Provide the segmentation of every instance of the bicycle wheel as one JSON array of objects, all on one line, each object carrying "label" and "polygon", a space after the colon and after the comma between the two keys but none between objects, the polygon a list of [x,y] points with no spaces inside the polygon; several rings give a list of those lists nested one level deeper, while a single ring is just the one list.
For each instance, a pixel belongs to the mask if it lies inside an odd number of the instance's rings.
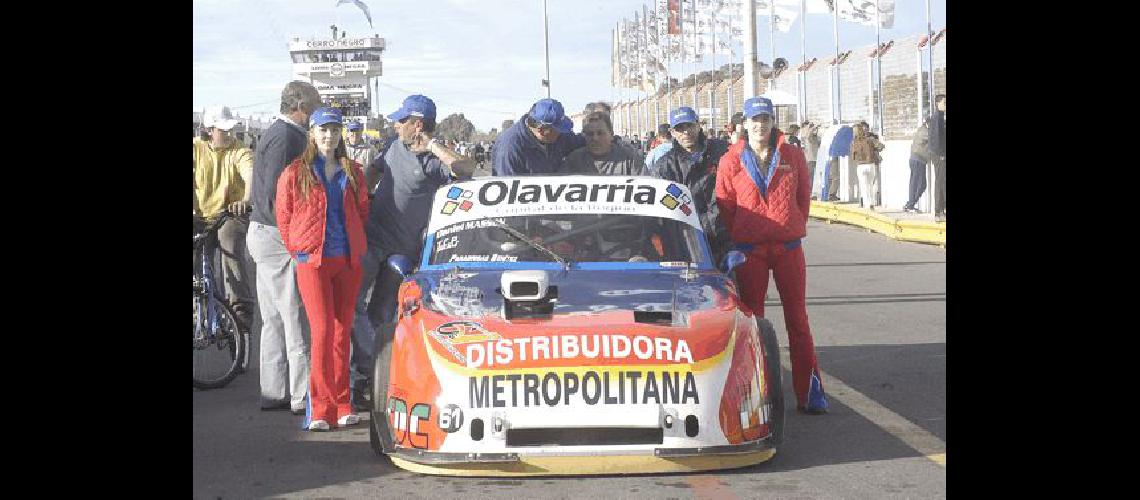
[{"label": "bicycle wheel", "polygon": [[[194,387],[198,389],[210,389],[223,387],[236,377],[238,367],[242,362],[248,347],[248,333],[244,332],[231,308],[224,302],[200,292],[194,292]],[[213,315],[206,315],[209,309],[213,310]]]}]

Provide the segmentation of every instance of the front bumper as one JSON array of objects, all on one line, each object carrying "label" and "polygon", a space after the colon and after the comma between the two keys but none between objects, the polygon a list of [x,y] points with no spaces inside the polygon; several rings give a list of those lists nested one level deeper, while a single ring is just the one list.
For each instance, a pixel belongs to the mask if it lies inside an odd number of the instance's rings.
[{"label": "front bumper", "polygon": [[418,473],[460,476],[533,476],[662,473],[688,472],[727,469],[750,466],[769,460],[776,452],[775,445],[767,438],[743,444],[689,448],[648,448],[644,450],[598,451],[578,451],[565,447],[501,453],[446,453],[404,448],[398,448],[388,453],[393,463],[401,468]]}]

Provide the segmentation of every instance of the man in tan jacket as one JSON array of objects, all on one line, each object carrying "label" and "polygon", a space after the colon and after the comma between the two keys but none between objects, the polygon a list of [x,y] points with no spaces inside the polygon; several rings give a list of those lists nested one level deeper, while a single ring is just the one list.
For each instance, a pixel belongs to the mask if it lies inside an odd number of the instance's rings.
[{"label": "man in tan jacket", "polygon": [[210,136],[210,141],[194,138],[194,214],[207,220],[212,220],[227,210],[240,217],[227,220],[218,231],[225,295],[241,320],[249,327],[255,302],[250,291],[252,266],[247,261],[249,257],[245,245],[248,220],[245,216],[249,212],[250,178],[252,167],[252,153],[230,133],[238,122],[227,107],[214,107],[205,110],[203,123]]}]

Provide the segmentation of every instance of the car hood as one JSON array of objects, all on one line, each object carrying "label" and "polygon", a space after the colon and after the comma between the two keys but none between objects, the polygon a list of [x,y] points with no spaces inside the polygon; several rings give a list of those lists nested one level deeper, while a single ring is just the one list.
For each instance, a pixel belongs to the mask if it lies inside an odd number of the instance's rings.
[{"label": "car hood", "polygon": [[[689,314],[700,311],[735,310],[735,284],[718,272],[695,272],[687,280],[679,269],[658,270],[604,271],[548,271],[549,286],[557,288],[557,301],[552,314],[547,320],[558,324],[560,318],[583,316],[614,317],[613,311],[672,312],[677,321],[687,321]],[[503,270],[454,270],[419,273],[415,280],[422,293],[424,308],[457,319],[483,319],[489,317],[501,317],[505,299],[499,291]]]}]

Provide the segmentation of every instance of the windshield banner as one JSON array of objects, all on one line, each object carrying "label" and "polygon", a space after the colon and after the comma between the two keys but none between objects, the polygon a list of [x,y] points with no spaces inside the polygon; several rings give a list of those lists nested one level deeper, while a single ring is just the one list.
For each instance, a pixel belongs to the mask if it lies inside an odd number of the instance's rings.
[{"label": "windshield banner", "polygon": [[686,186],[666,180],[644,177],[560,176],[519,177],[504,178],[490,177],[447,185],[437,190],[428,231],[433,233],[441,228],[460,222],[496,217],[566,214],[612,214],[637,215],[668,218],[686,223],[699,230],[701,227],[691,195]]}]

